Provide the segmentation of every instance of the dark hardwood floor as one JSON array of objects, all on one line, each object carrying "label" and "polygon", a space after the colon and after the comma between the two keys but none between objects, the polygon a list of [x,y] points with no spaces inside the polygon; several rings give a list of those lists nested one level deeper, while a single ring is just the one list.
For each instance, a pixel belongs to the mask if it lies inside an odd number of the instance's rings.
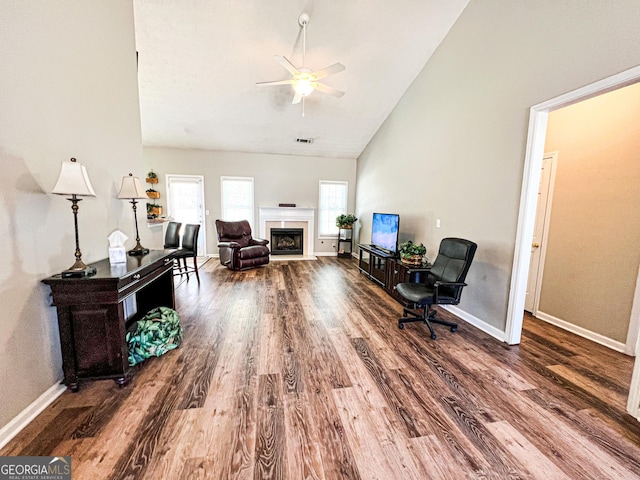
[{"label": "dark hardwood floor", "polygon": [[399,331],[396,322],[402,307],[358,272],[354,260],[322,257],[316,261],[274,262],[263,268],[241,272],[228,271],[215,260],[207,262],[200,271],[201,282],[182,282],[175,292],[186,338],[180,348],[141,364],[129,385],[120,389],[111,381],[84,383],[78,393],[65,392],[1,451],[0,455],[72,455],[73,479],[229,479],[233,478],[342,479],[477,479],[481,478],[578,479],[640,479],[640,423],[624,411],[634,360],[527,316],[521,346],[508,347],[462,321],[456,334],[436,325],[437,341],[432,341],[425,326],[416,322]]}]

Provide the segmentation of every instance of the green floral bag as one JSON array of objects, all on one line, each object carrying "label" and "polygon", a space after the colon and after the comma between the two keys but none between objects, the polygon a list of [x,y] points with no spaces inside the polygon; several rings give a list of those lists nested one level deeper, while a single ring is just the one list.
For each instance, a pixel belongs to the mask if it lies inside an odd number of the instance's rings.
[{"label": "green floral bag", "polygon": [[136,322],[134,330],[127,332],[126,337],[129,353],[128,357],[129,365],[133,366],[152,356],[159,356],[179,346],[183,337],[183,333],[179,321],[179,316],[175,310],[165,307],[157,307],[148,312],[143,318]]}]

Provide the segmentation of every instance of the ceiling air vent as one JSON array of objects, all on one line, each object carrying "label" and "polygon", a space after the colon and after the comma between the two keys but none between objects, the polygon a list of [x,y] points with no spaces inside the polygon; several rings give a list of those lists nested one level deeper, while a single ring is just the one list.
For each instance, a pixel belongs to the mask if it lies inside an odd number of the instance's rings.
[{"label": "ceiling air vent", "polygon": [[296,142],[306,144],[312,144],[313,142],[313,138],[298,138],[297,137]]}]

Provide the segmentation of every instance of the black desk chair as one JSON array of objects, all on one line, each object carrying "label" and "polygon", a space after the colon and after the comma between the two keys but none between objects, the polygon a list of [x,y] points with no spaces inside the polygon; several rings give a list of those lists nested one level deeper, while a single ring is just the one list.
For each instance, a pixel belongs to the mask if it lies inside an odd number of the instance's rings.
[{"label": "black desk chair", "polygon": [[178,249],[180,246],[180,229],[183,223],[177,222],[169,222],[166,229],[165,233],[164,246],[165,249]]},{"label": "black desk chair", "polygon": [[[196,276],[199,284],[200,282],[197,261],[198,236],[200,227],[200,224],[185,224],[184,231],[182,237],[182,247],[174,254],[174,258],[177,260],[179,267],[178,271],[175,275],[187,275],[187,282],[189,278],[189,273],[194,272]],[[189,267],[187,264],[187,258],[193,258],[193,267]],[[180,260],[182,260],[182,265],[180,265]]]},{"label": "black desk chair", "polygon": [[[457,324],[436,317],[436,312],[431,309],[432,305],[455,305],[459,304],[463,287],[467,286],[464,282],[478,245],[470,241],[458,238],[444,238],[441,242],[438,254],[429,273],[425,283],[401,283],[397,285],[397,292],[410,303],[411,308],[403,308],[403,318],[398,319],[398,328],[403,329],[406,322],[424,321],[430,330],[432,339],[437,339],[431,323],[435,323],[449,326],[452,332],[457,331]],[[423,311],[414,311],[422,306]]]}]

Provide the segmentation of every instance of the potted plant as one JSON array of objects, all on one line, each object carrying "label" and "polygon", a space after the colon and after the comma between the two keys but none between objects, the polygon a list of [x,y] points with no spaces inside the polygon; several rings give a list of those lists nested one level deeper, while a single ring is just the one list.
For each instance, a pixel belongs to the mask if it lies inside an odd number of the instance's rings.
[{"label": "potted plant", "polygon": [[147,217],[150,218],[156,218],[162,215],[162,206],[160,205],[155,204],[147,203]]},{"label": "potted plant", "polygon": [[336,226],[343,229],[353,229],[353,224],[357,221],[357,217],[352,214],[342,214],[336,217]]},{"label": "potted plant", "polygon": [[149,198],[155,199],[160,198],[160,192],[159,192],[152,188],[150,188],[146,190],[146,193]]},{"label": "potted plant", "polygon": [[426,247],[421,243],[418,245],[414,244],[410,239],[399,246],[399,251],[401,259],[401,262],[410,265],[421,265],[423,261],[423,258],[426,253]]},{"label": "potted plant", "polygon": [[147,175],[146,180],[147,183],[158,183],[158,178],[156,173],[151,170],[150,170]]}]

